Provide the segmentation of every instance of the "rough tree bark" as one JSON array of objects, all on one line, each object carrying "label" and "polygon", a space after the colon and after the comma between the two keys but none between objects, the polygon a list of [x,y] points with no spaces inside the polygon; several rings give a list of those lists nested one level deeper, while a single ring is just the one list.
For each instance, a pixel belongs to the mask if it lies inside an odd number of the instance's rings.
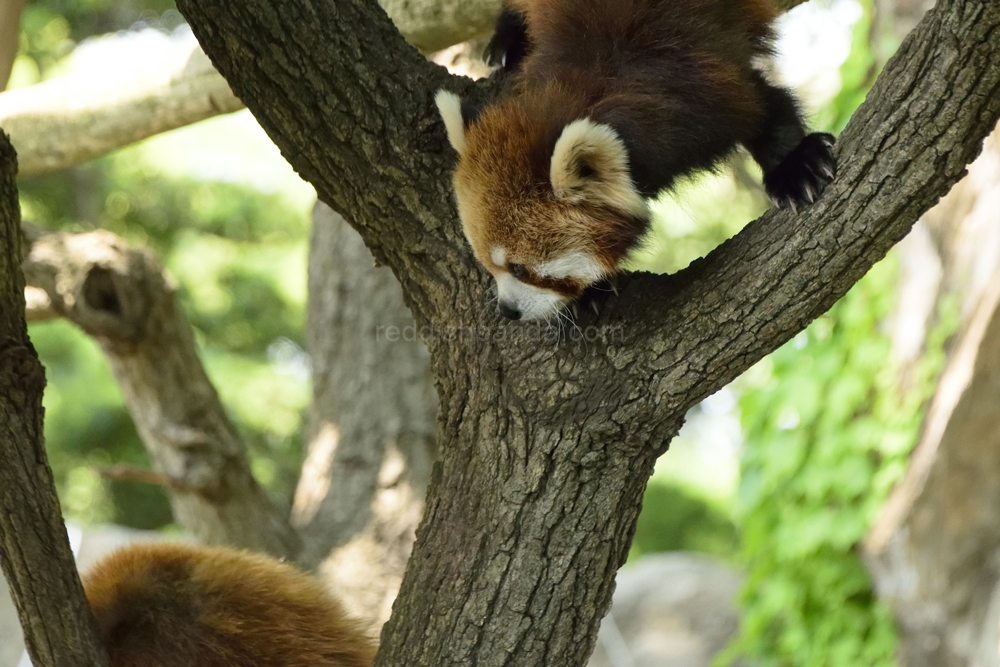
[{"label": "rough tree bark", "polygon": [[251,476],[247,454],[198,358],[190,326],[179,311],[172,283],[148,250],[130,248],[125,242],[106,231],[81,234],[33,234],[30,251],[23,264],[28,284],[45,292],[51,309],[78,325],[98,342],[107,357],[138,430],[171,501],[176,519],[204,543],[236,545],[288,558],[297,555],[301,543],[287,519]]},{"label": "rough tree bark", "polygon": [[550,343],[531,325],[500,324],[488,302],[489,279],[466,250],[450,200],[448,177],[452,159],[431,101],[436,88],[469,89],[469,83],[450,80],[403,42],[382,11],[371,1],[248,0],[237,5],[216,0],[181,0],[180,6],[213,61],[298,171],[316,186],[322,200],[349,216],[376,259],[394,269],[418,324],[426,330],[440,403],[439,442],[443,460],[431,479],[426,512],[392,617],[383,631],[378,664],[582,665],[609,603],[615,571],[625,558],[646,478],[691,405],[722,386],[817,317],[861,277],[962,174],[1000,114],[1000,5],[979,0],[941,0],[904,44],[840,139],[841,173],[821,201],[798,215],[773,211],[677,277],[639,275],[622,280],[620,298],[610,300],[601,316],[577,323],[591,341]]},{"label": "rough tree bark", "polygon": [[423,499],[436,453],[434,434],[436,407],[427,351],[414,334],[416,330],[397,281],[387,267],[378,268],[357,233],[340,216],[321,203],[314,208],[309,268],[309,296],[306,344],[313,363],[313,397],[307,430],[308,452],[293,507],[293,521],[299,526],[305,548],[299,562],[311,568],[316,567],[355,613],[377,630],[388,618],[423,509]]},{"label": "rough tree bark", "polygon": [[24,314],[24,278],[20,268],[21,250],[20,214],[15,183],[16,157],[7,137],[0,131],[0,462],[0,565],[8,581],[24,632],[26,646],[36,667],[99,667],[107,664],[107,657],[97,640],[96,627],[85,600],[62,519],[53,479],[44,451],[42,394],[45,384],[45,373],[27,336]]}]

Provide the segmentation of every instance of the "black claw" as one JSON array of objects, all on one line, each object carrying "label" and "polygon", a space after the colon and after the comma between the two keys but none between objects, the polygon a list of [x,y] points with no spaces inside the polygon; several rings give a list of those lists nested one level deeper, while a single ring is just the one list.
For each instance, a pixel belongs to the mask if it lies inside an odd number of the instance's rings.
[{"label": "black claw", "polygon": [[493,67],[499,67],[506,72],[514,71],[527,54],[530,48],[527,32],[527,25],[524,15],[517,12],[505,9],[499,16],[493,37],[487,46],[484,53],[484,60]]},{"label": "black claw", "polygon": [[836,139],[830,134],[814,133],[805,137],[796,148],[783,159],[781,163],[766,174],[764,178],[765,189],[772,200],[780,207],[789,206],[795,213],[800,207],[813,203],[819,198],[826,187],[836,174],[836,160],[832,150]]}]

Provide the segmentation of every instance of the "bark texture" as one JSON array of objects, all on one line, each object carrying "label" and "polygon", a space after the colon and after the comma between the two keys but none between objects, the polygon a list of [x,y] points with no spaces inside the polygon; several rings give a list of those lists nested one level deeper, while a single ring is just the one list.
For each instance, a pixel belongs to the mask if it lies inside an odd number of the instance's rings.
[{"label": "bark texture", "polygon": [[962,174],[1000,114],[1000,5],[979,0],[941,0],[900,49],[840,139],[841,173],[819,202],[799,214],[772,211],[702,261],[677,276],[637,275],[625,278],[598,318],[582,318],[558,340],[533,325],[500,323],[490,303],[488,277],[467,252],[451,202],[448,174],[452,158],[431,100],[438,86],[467,90],[470,82],[452,80],[406,45],[375,3],[358,0],[311,3],[300,0],[248,0],[236,6],[219,0],[181,0],[180,6],[213,61],[298,171],[315,185],[322,200],[346,213],[377,260],[393,269],[430,349],[440,402],[439,441],[443,459],[433,474],[424,518],[393,613],[384,630],[377,664],[583,665],[610,600],[615,572],[625,558],[646,479],[689,408],[798,332],[848,290]]},{"label": "bark texture", "polygon": [[309,271],[307,349],[313,361],[313,397],[308,426],[309,450],[296,494],[293,517],[305,544],[300,561],[308,567],[319,567],[322,576],[357,615],[366,619],[376,631],[388,618],[423,510],[423,499],[436,453],[435,438],[436,397],[431,381],[429,353],[416,336],[415,322],[404,304],[401,288],[389,269],[375,267],[369,250],[342,217],[321,203],[314,208]]},{"label": "bark texture", "polygon": [[233,545],[292,558],[299,551],[299,539],[284,515],[252,477],[245,448],[228,417],[197,356],[190,326],[178,309],[172,283],[149,251],[132,248],[109,232],[97,231],[83,234],[45,234],[34,238],[24,264],[28,284],[45,292],[51,308],[95,338],[106,355],[137,428],[170,497],[176,520],[204,543]]},{"label": "bark texture", "polygon": [[44,450],[42,394],[45,386],[45,373],[29,340],[24,319],[24,279],[21,269],[21,240],[19,207],[15,183],[16,157],[7,137],[0,131],[0,462],[0,561],[22,624],[27,649],[36,667],[100,667],[108,662],[97,638],[96,629],[77,574],[57,498],[52,474]]}]

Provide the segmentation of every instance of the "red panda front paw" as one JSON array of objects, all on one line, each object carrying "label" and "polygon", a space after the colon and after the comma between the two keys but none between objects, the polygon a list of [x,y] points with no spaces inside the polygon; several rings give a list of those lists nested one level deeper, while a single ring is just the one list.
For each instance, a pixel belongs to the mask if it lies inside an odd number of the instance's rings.
[{"label": "red panda front paw", "polygon": [[484,51],[483,58],[489,66],[500,68],[506,72],[512,72],[516,70],[530,49],[527,31],[527,24],[524,15],[506,7],[498,18],[494,34]]},{"label": "red panda front paw", "polygon": [[764,186],[769,197],[780,208],[791,208],[796,212],[798,207],[813,203],[821,194],[836,174],[836,160],[832,150],[836,139],[833,135],[824,133],[814,133],[805,137],[793,151],[764,176]]},{"label": "red panda front paw", "polygon": [[589,319],[599,317],[610,300],[618,295],[617,282],[614,276],[610,276],[586,288],[578,299],[570,304],[569,309],[575,321],[584,318]]}]

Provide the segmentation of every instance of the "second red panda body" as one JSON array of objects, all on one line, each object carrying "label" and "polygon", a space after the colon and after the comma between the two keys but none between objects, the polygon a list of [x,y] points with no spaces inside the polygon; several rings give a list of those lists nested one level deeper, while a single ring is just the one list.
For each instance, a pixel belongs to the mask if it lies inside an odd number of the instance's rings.
[{"label": "second red panda body", "polygon": [[99,563],[83,577],[84,588],[112,667],[371,667],[376,645],[315,578],[268,557],[229,549],[167,543],[136,544],[116,551]]},{"label": "second red panda body", "polygon": [[512,319],[546,319],[589,286],[612,274],[649,227],[646,199],[671,186],[678,177],[713,166],[738,144],[745,145],[764,170],[766,190],[779,205],[809,204],[833,177],[832,136],[806,134],[795,101],[787,91],[769,84],[755,65],[772,51],[772,22],[777,14],[771,0],[507,0],[488,54],[510,71],[511,78],[499,99],[480,110],[464,109],[456,96],[442,91],[437,100],[459,160],[455,175],[455,191],[463,226],[477,258],[497,279],[501,312]]}]

